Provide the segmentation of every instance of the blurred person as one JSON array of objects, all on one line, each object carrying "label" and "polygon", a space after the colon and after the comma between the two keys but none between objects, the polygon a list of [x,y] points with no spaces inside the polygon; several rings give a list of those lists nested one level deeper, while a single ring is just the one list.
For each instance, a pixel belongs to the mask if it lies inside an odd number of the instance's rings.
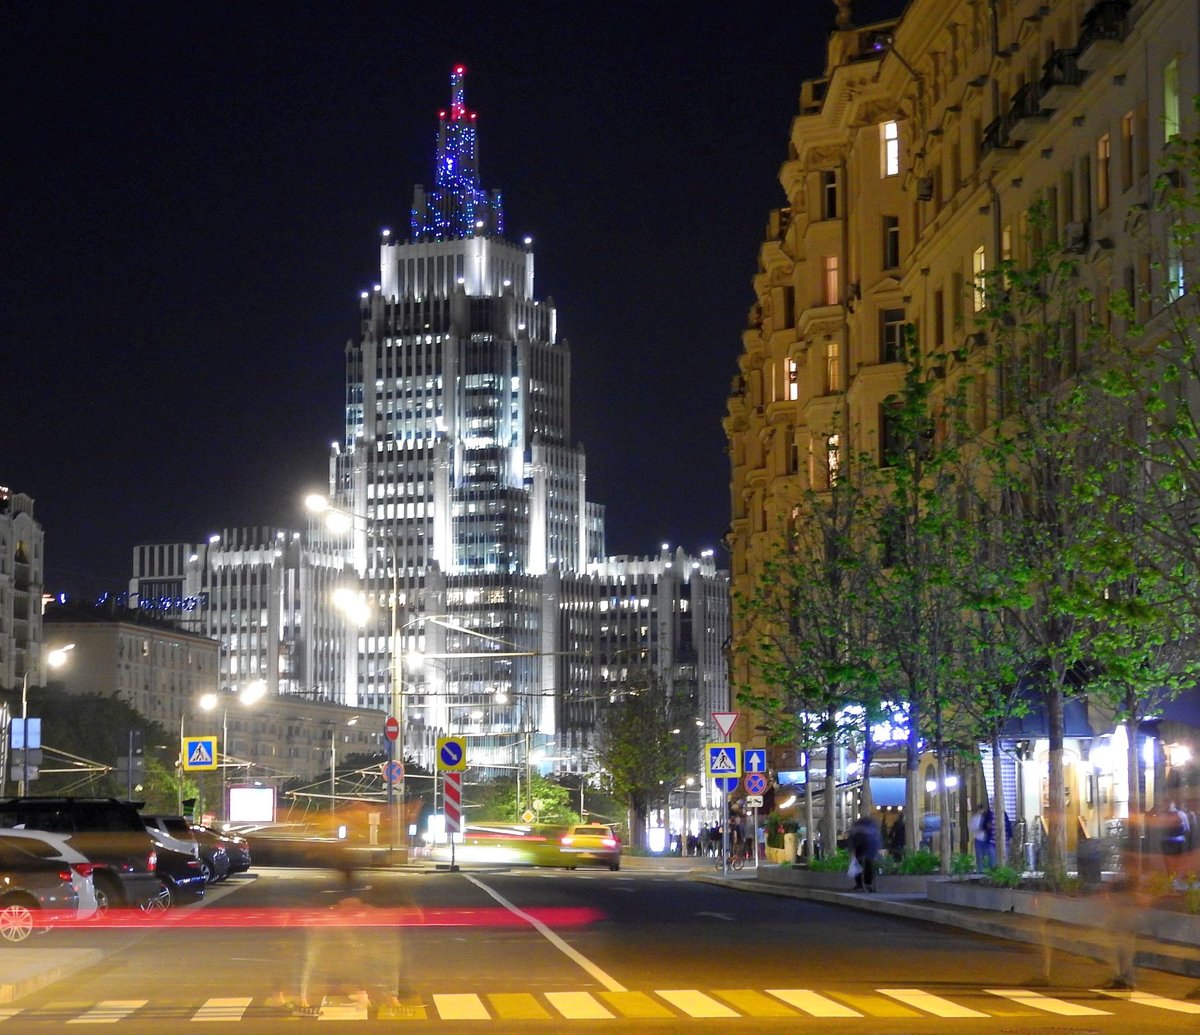
[{"label": "blurred person", "polygon": [[903,857],[906,844],[906,831],[904,815],[900,813],[890,829],[888,840],[890,852],[896,861],[900,861]]},{"label": "blurred person", "polygon": [[854,890],[864,890],[875,893],[875,859],[881,847],[881,838],[878,825],[873,817],[863,814],[851,826],[847,834],[848,846],[853,859],[858,865],[858,872],[854,874],[855,882]]},{"label": "blurred person", "polygon": [[1161,844],[1164,866],[1168,874],[1174,879],[1180,876],[1181,872],[1182,857],[1187,849],[1190,838],[1190,823],[1187,815],[1174,800],[1170,800],[1160,820]]}]

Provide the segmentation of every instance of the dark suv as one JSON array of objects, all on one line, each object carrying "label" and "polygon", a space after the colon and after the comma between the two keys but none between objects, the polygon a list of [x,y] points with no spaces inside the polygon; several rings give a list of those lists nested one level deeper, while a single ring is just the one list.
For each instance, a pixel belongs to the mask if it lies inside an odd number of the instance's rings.
[{"label": "dark suv", "polygon": [[95,865],[93,878],[98,900],[104,905],[145,907],[160,894],[160,884],[155,872],[157,862],[155,848],[138,812],[139,804],[113,798],[17,797],[0,800],[0,828],[39,830],[63,834],[73,846]]}]

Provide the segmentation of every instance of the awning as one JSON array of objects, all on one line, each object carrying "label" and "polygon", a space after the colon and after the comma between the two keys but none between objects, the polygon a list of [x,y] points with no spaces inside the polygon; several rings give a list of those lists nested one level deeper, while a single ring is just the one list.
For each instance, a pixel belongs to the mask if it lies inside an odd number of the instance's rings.
[{"label": "awning", "polygon": [[903,807],[905,803],[905,777],[871,777],[870,782],[871,794],[873,803],[876,808],[889,807]]}]

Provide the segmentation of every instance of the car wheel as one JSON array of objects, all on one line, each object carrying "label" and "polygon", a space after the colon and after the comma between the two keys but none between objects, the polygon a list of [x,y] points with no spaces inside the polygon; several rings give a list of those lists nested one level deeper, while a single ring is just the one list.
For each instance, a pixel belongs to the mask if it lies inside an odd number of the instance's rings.
[{"label": "car wheel", "polygon": [[206,885],[214,883],[214,875],[211,866],[205,861],[201,859],[200,866],[200,870],[204,877]]},{"label": "car wheel", "polygon": [[140,905],[141,910],[146,913],[162,913],[167,911],[173,903],[173,896],[170,882],[160,877],[160,890],[155,896]]},{"label": "car wheel", "polygon": [[37,906],[23,898],[14,898],[0,904],[0,937],[11,943],[19,943],[25,941],[32,934],[34,927],[33,911]]},{"label": "car wheel", "polygon": [[106,876],[101,877],[94,877],[94,886],[97,902],[97,915],[102,916],[112,907],[120,905],[123,901],[120,889],[113,878]]},{"label": "car wheel", "polygon": [[620,867],[620,860],[612,862],[609,867],[611,871],[619,871]]}]

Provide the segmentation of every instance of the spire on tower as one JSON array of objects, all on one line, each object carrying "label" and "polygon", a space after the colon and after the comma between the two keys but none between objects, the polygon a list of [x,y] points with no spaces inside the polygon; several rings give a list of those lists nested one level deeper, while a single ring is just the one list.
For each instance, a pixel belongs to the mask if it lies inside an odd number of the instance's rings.
[{"label": "spire on tower", "polygon": [[457,65],[451,70],[451,87],[450,108],[439,112],[439,126],[435,156],[435,188],[427,193],[422,185],[415,187],[411,217],[411,235],[413,240],[439,240],[478,236],[501,236],[503,232],[503,215],[500,191],[485,191],[479,183],[475,113],[468,111],[465,104],[465,66]]}]

